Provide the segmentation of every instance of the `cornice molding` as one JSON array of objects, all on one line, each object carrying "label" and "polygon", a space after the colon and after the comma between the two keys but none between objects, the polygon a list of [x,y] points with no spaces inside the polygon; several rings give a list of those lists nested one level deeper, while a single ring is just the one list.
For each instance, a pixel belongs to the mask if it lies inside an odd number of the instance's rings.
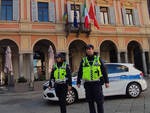
[{"label": "cornice molding", "polygon": [[122,2],[121,5],[125,8],[127,8],[134,9],[135,7],[134,3],[135,5],[135,0],[130,0],[132,1],[127,0],[129,1]]},{"label": "cornice molding", "polygon": [[110,6],[114,3],[113,2],[112,0],[97,0],[95,1],[96,5],[101,6]]},{"label": "cornice molding", "polygon": [[77,4],[83,4],[84,2],[84,0],[67,0],[67,2],[74,3],[75,2]]}]

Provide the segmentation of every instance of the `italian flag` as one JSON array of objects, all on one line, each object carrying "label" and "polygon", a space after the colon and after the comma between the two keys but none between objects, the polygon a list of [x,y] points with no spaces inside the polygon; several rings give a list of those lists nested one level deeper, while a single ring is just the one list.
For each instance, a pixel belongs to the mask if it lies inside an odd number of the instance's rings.
[{"label": "italian flag", "polygon": [[85,28],[88,28],[89,30],[89,24],[90,20],[89,16],[86,5],[86,0],[85,0],[84,5],[83,12],[83,16],[85,20]]}]

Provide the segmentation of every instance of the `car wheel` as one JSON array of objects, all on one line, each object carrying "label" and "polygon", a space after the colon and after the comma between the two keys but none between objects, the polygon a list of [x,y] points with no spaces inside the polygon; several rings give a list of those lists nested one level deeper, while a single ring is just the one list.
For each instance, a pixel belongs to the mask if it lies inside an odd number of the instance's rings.
[{"label": "car wheel", "polygon": [[77,98],[77,94],[75,90],[73,88],[71,91],[67,93],[66,100],[67,104],[71,104],[75,102]]},{"label": "car wheel", "polygon": [[130,97],[135,98],[139,96],[141,92],[141,88],[139,84],[135,83],[132,83],[128,85],[127,90],[127,95]]}]

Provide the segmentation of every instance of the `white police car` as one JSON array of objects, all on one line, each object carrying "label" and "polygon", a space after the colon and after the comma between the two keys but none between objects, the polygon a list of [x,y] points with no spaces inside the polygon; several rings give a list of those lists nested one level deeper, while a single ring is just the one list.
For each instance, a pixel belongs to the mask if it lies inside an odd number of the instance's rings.
[{"label": "white police car", "polygon": [[[136,98],[137,97],[141,94],[141,92],[147,89],[147,84],[143,77],[143,73],[137,69],[135,68],[133,64],[121,63],[106,63],[106,65],[108,73],[109,80],[110,86],[110,88],[105,88],[105,86],[103,86],[103,90],[104,96],[122,95],[126,95],[130,97]],[[76,72],[71,75],[73,75],[72,80],[72,91],[68,92],[66,99],[67,103],[70,104],[74,103],[77,99],[81,99],[85,98],[85,91],[83,85],[83,83],[80,88],[77,88],[76,84],[77,78],[77,72]],[[53,87],[50,91],[47,87],[48,87],[49,82],[46,82],[43,86],[44,91],[43,92],[43,98],[46,100],[51,100],[58,101],[58,97],[57,99],[55,92],[55,90]]]}]

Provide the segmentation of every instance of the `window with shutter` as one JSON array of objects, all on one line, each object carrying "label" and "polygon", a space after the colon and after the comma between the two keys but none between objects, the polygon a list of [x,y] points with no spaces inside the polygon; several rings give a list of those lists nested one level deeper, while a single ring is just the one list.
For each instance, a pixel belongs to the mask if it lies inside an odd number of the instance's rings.
[{"label": "window with shutter", "polygon": [[[76,9],[77,17],[77,22],[80,22],[80,5],[76,5]],[[74,4],[71,4],[71,22],[75,21],[74,20]]]},{"label": "window with shutter", "polygon": [[48,22],[48,3],[44,2],[38,2],[38,20],[42,22]]},{"label": "window with shutter", "polygon": [[133,19],[133,14],[132,9],[126,9],[126,13],[127,25],[133,25],[134,24]]},{"label": "window with shutter", "polygon": [[100,16],[101,20],[100,18],[101,24],[109,24],[108,12],[108,8],[106,7],[100,7]]},{"label": "window with shutter", "polygon": [[13,0],[2,0],[1,3],[1,20],[13,20]]}]

